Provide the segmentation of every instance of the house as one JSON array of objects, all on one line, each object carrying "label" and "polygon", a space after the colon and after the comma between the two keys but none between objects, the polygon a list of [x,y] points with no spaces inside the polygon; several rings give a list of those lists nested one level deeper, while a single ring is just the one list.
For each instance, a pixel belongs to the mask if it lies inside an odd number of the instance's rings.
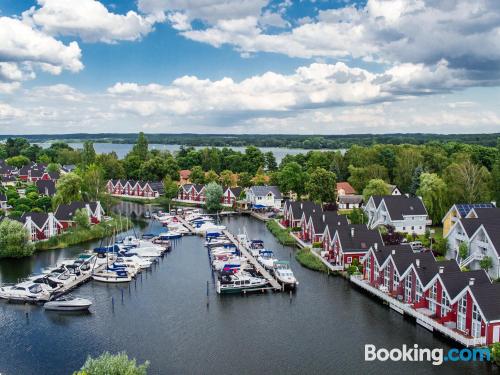
[{"label": "house", "polygon": [[177,200],[182,202],[193,203],[205,203],[206,199],[205,192],[205,185],[197,184],[184,184],[179,187],[178,195]]},{"label": "house", "polygon": [[15,186],[17,182],[17,179],[15,175],[9,175],[7,176],[0,176],[1,185],[5,187],[8,186]]},{"label": "house", "polygon": [[387,184],[388,186],[389,191],[389,195],[399,196],[403,194],[401,192],[400,189],[396,186],[398,185]]},{"label": "house", "polygon": [[281,209],[282,203],[282,195],[277,186],[252,186],[246,190],[246,197],[247,201],[251,204],[252,208],[259,209],[263,208],[272,209]]},{"label": "house", "polygon": [[54,214],[57,220],[62,224],[64,229],[75,225],[74,217],[77,210],[83,209],[87,212],[91,223],[94,224],[100,223],[104,214],[104,211],[99,201],[86,203],[86,202],[77,201],[69,204],[63,204],[58,206]]},{"label": "house", "polygon": [[68,165],[63,165],[61,169],[61,172],[66,174],[67,173],[73,172],[76,168],[76,165],[72,164],[66,164]]},{"label": "house", "polygon": [[38,241],[47,239],[52,237],[62,232],[64,228],[62,224],[56,219],[53,213],[35,212],[24,213],[18,220],[20,222],[29,230],[31,241]]},{"label": "house", "polygon": [[337,229],[330,246],[330,251],[329,260],[331,264],[345,268],[351,265],[356,259],[361,262],[363,258],[370,248],[375,246],[378,247],[383,245],[383,240],[378,230],[373,230],[362,224],[354,224],[350,225],[337,227]]},{"label": "house", "polygon": [[227,188],[223,188],[224,193],[223,194],[223,198],[222,196],[221,201],[222,205],[230,207],[234,207],[241,194],[241,192],[244,190],[240,187],[225,187]]},{"label": "house", "polygon": [[342,226],[348,226],[349,224],[346,215],[339,215],[336,217],[332,215],[328,215],[326,218],[325,228],[322,236],[322,240],[323,256],[328,260],[333,259],[335,255],[333,251],[333,240],[339,227]]},{"label": "house", "polygon": [[36,186],[40,195],[44,195],[50,197],[54,196],[56,192],[56,184],[54,180],[39,180],[35,182]]},{"label": "house", "polygon": [[294,201],[288,200],[284,202],[283,217],[281,222],[285,227],[296,228],[301,226],[301,222],[302,218],[304,212],[309,212],[316,208],[320,209],[320,206],[313,202],[309,201]]},{"label": "house", "polygon": [[107,192],[112,195],[117,196],[125,196],[137,198],[156,198],[164,194],[164,188],[162,182],[141,181],[129,180],[125,180],[121,179],[117,180],[112,179],[107,181],[106,188]]},{"label": "house", "polygon": [[179,180],[180,185],[182,185],[190,183],[190,179],[191,171],[186,169],[179,171],[180,181]]},{"label": "house", "polygon": [[19,171],[19,179],[23,181],[30,182],[34,182],[40,180],[57,180],[59,177],[59,172],[49,172],[45,169],[47,169],[47,165],[40,163],[31,163],[22,167]]},{"label": "house", "polygon": [[337,196],[337,203],[338,209],[343,209],[347,210],[361,207],[363,203],[363,199],[364,199],[362,195],[340,195],[342,196]]},{"label": "house", "polygon": [[330,230],[326,231],[326,229],[330,223],[330,228],[348,225],[348,221],[346,215],[340,215],[335,211],[323,211],[315,210],[309,217],[307,228],[307,233],[309,234],[309,238],[311,242],[319,242],[323,243],[324,236],[329,234]]},{"label": "house", "polygon": [[364,278],[368,280],[371,284],[377,288],[381,285],[384,285],[384,271],[381,272],[382,266],[385,266],[390,255],[397,253],[395,252],[413,253],[409,245],[381,246],[375,243],[361,260],[363,267]]},{"label": "house", "polygon": [[394,227],[397,232],[420,235],[425,234],[426,228],[428,221],[428,216],[427,211],[422,201],[419,197],[410,197],[403,195],[389,195],[387,196],[372,196],[364,208],[364,210],[368,216],[368,226],[372,229],[380,225],[390,226]]},{"label": "house", "polygon": [[309,202],[308,204],[303,204],[302,209],[302,214],[300,222],[301,232],[300,230],[299,236],[302,240],[307,242],[311,240],[309,222],[310,224],[310,217],[313,215],[320,214],[324,211],[321,206],[313,202]]},{"label": "house", "polygon": [[[447,257],[458,260],[461,267],[468,267],[472,270],[477,270],[481,268],[481,262],[485,257],[489,257],[492,262],[492,267],[487,271],[492,278],[500,278],[500,209],[495,207],[493,208],[475,208],[471,209],[465,218],[458,219],[449,231],[445,237],[448,242],[448,249]],[[467,244],[467,257],[460,259],[460,255],[459,250],[462,243]]]},{"label": "house", "polygon": [[7,198],[5,194],[1,192],[0,193],[0,209],[2,210],[6,210],[7,208]]},{"label": "house", "polygon": [[454,204],[447,212],[442,220],[443,228],[443,236],[447,235],[453,226],[459,219],[464,218],[469,214],[469,212],[475,208],[495,208],[495,205],[492,203],[476,203],[472,204]]},{"label": "house", "polygon": [[0,159],[0,177],[7,177],[11,176],[16,173],[16,168],[6,164],[4,160]]},{"label": "house", "polygon": [[353,188],[349,182],[338,182],[336,185],[337,192],[337,196],[355,195],[356,193],[355,189]]}]

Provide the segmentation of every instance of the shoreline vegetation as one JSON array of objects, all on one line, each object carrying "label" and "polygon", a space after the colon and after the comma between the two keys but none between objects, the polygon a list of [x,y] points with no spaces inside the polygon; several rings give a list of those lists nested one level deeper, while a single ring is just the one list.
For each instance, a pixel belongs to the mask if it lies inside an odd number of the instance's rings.
[{"label": "shoreline vegetation", "polygon": [[[496,140],[500,133],[484,134],[436,134],[426,133],[404,134],[400,133],[388,134],[358,134],[336,135],[310,135],[288,134],[267,134],[263,137],[256,134],[235,134],[231,135],[178,133],[174,134],[156,133],[147,133],[158,144],[181,145],[186,146],[244,147],[251,145],[259,147],[297,148],[308,149],[346,149],[354,145],[369,146],[376,143],[397,145],[404,144],[420,145],[430,142],[436,142],[441,143],[454,142],[487,146],[495,146]],[[118,134],[114,133],[100,133],[94,134],[80,133],[72,134],[56,134],[18,135],[35,143],[42,143],[52,141],[81,142],[90,141],[102,143],[131,144],[135,143],[137,133]],[[14,136],[12,135],[0,135],[0,139]]]},{"label": "shoreline vegetation", "polygon": [[307,248],[302,248],[297,251],[295,255],[296,260],[304,267],[310,270],[320,272],[328,273],[328,269],[315,255],[311,253],[311,249]]},{"label": "shoreline vegetation", "polygon": [[45,241],[40,241],[35,243],[35,247],[36,251],[59,249],[74,245],[105,238],[115,233],[123,232],[132,227],[132,223],[130,219],[122,216],[114,216],[112,220],[93,225],[89,228],[78,227],[69,229],[68,230]]},{"label": "shoreline vegetation", "polygon": [[296,241],[294,237],[292,236],[288,230],[284,229],[274,220],[271,220],[266,223],[267,228],[282,245],[287,246],[295,247],[296,245]]}]

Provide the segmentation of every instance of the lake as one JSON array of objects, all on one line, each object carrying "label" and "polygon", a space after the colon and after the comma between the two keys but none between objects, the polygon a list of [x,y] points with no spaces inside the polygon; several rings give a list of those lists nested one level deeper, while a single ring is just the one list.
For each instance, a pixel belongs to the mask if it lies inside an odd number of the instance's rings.
[{"label": "lake", "polygon": [[[22,374],[70,374],[81,366],[89,354],[95,356],[105,351],[125,351],[140,362],[149,360],[151,374],[392,374],[410,373],[446,375],[451,374],[494,374],[489,365],[464,363],[433,366],[428,363],[389,363],[364,361],[364,345],[369,343],[388,348],[417,343],[421,347],[449,349],[452,344],[407,320],[381,303],[356,289],[345,279],[314,272],[301,267],[294,259],[294,249],[279,245],[262,223],[251,217],[229,217],[223,221],[234,234],[245,229],[252,238],[261,238],[281,259],[290,260],[293,271],[300,282],[298,290],[291,296],[287,293],[218,296],[215,291],[214,281],[203,239],[196,237],[185,237],[177,242],[171,252],[149,271],[127,285],[111,285],[90,281],[72,294],[91,298],[94,303],[89,314],[47,312],[39,307],[0,303],[0,334],[2,346],[0,353],[0,371],[1,375]],[[82,250],[99,244],[93,243],[61,250],[47,251],[27,259],[0,261],[0,275],[2,282],[10,282],[55,263],[59,259],[77,255]],[[135,228],[139,232],[158,232],[163,229],[155,222],[144,228]],[[126,206],[128,210],[141,211],[141,206]],[[206,293],[207,280],[209,284],[208,307]]]},{"label": "lake", "polygon": [[[133,144],[96,143],[94,143],[94,148],[97,153],[109,153],[115,151],[119,158],[123,158],[132,148]],[[262,147],[258,148],[263,152],[267,152],[272,151],[278,163],[288,154],[293,155],[301,153],[305,154],[313,150],[303,149],[284,148]],[[155,144],[153,143],[148,145],[150,149],[166,150],[172,152],[178,151],[182,145],[177,145]],[[83,143],[67,143],[72,147],[76,149],[83,149]],[[34,143],[45,148],[50,147],[51,143],[47,142],[45,143]],[[229,147],[236,151],[245,152],[245,147]],[[197,146],[196,149],[201,149],[206,146]],[[327,150],[324,149],[316,151],[336,151],[334,150]],[[340,150],[341,152],[345,152],[345,150]]]}]

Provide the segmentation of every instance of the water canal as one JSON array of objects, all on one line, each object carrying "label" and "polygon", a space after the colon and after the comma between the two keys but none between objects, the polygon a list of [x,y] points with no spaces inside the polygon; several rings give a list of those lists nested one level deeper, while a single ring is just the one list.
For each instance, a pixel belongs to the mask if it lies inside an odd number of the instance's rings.
[{"label": "water canal", "polygon": [[[245,228],[251,237],[263,239],[269,248],[273,248],[281,259],[289,259],[301,286],[294,295],[269,293],[244,296],[216,296],[206,251],[199,237],[184,237],[160,263],[128,285],[112,285],[89,282],[72,294],[91,298],[95,302],[88,314],[49,313],[38,307],[0,303],[0,373],[4,375],[19,374],[70,374],[81,366],[88,354],[96,356],[104,351],[126,351],[141,362],[147,360],[151,361],[150,374],[314,374],[321,373],[344,374],[398,374],[407,371],[423,374],[493,374],[489,365],[464,363],[436,366],[426,363],[396,363],[364,362],[364,344],[369,343],[388,348],[417,343],[421,347],[451,348],[449,343],[437,337],[357,290],[341,277],[331,277],[304,269],[293,258],[293,249],[279,245],[261,222],[249,217],[232,217],[223,220],[234,234]],[[27,260],[0,261],[0,275],[2,282],[13,281],[54,263],[59,259],[78,254],[81,250],[96,245],[88,245],[41,253]],[[161,231],[160,227],[154,224],[141,231]],[[210,286],[207,306],[206,285],[208,280]]]}]

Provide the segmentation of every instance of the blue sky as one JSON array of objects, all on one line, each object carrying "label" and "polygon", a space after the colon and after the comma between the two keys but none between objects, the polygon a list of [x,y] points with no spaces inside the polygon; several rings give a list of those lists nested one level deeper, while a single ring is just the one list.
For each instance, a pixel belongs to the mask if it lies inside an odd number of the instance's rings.
[{"label": "blue sky", "polygon": [[500,40],[500,5],[494,0],[465,1],[405,0],[332,1],[312,0],[121,0],[5,0],[0,3],[0,134],[31,133],[114,132],[289,133],[325,134],[415,132],[463,133],[500,131]]}]

